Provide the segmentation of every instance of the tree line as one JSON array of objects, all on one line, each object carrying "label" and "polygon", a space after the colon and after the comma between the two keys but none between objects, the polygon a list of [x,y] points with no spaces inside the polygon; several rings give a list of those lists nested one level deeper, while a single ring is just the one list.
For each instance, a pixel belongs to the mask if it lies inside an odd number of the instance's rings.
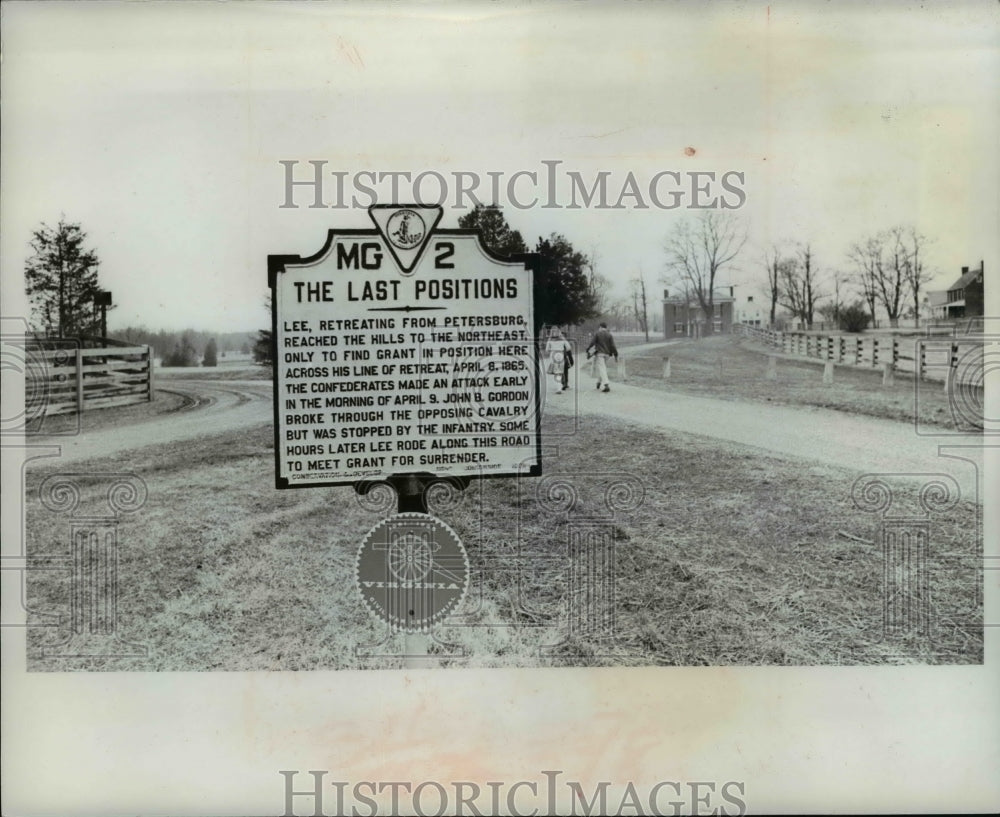
[{"label": "tree line", "polygon": [[[822,266],[809,242],[768,246],[756,262],[769,303],[769,326],[779,324],[779,307],[808,328],[818,315],[850,331],[862,331],[881,307],[894,327],[901,316],[920,320],[922,301],[932,274],[925,259],[929,239],[911,226],[901,225],[863,237],[849,246],[846,269]],[[652,325],[649,319],[652,297],[643,271],[628,281],[629,296],[612,300],[609,279],[598,271],[598,251],[582,252],[565,236],[555,232],[529,245],[496,205],[478,205],[458,220],[461,228],[478,230],[486,247],[498,257],[518,257],[534,251],[539,256],[534,295],[536,332],[543,326],[576,326],[602,317],[623,328],[658,331],[659,310],[654,307]],[[26,291],[32,306],[32,324],[36,334],[47,337],[78,337],[98,334],[99,258],[86,244],[86,234],[79,225],[61,218],[55,227],[43,224],[31,234],[32,252],[25,266]],[[747,255],[746,231],[734,214],[711,210],[679,220],[668,233],[663,247],[664,269],[657,280],[673,287],[685,301],[701,308],[706,332],[712,332],[719,279]],[[213,365],[219,356],[232,352],[251,353],[259,363],[270,363],[271,343],[269,327],[254,334],[232,333],[221,335],[196,331],[151,331],[143,327],[129,327],[115,334],[127,342],[150,345],[166,365]]]},{"label": "tree line", "polygon": [[[921,307],[934,272],[926,265],[926,249],[931,240],[909,225],[900,225],[868,235],[851,244],[846,255],[846,268],[821,265],[810,241],[765,247],[757,262],[769,307],[769,326],[775,327],[782,321],[780,310],[810,329],[818,316],[848,331],[863,331],[881,308],[894,328],[901,318],[921,319]],[[694,220],[681,220],[668,235],[664,246],[666,269],[660,280],[677,288],[683,300],[699,305],[705,317],[705,330],[711,332],[720,271],[735,266],[738,256],[746,254],[747,234],[733,214],[707,211]]]},{"label": "tree line", "polygon": [[153,348],[155,356],[162,360],[164,366],[215,366],[220,357],[235,353],[249,355],[252,351],[253,334],[248,332],[218,333],[188,329],[180,331],[158,330],[154,331],[141,327],[130,327],[115,332],[116,339],[138,345],[148,345]]},{"label": "tree line", "polygon": [[929,239],[911,226],[899,225],[870,235],[851,244],[847,253],[848,269],[829,268],[822,275],[810,243],[799,244],[791,248],[774,245],[764,251],[762,259],[770,304],[769,324],[774,327],[778,321],[777,307],[781,306],[806,328],[811,328],[817,315],[847,331],[862,331],[882,308],[894,328],[901,317],[912,318],[919,322],[927,285],[933,276],[924,259]]}]

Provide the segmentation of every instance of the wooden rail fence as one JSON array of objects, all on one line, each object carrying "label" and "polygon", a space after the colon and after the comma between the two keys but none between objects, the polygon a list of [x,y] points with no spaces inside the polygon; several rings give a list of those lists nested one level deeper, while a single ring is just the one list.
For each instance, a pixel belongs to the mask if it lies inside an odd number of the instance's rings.
[{"label": "wooden rail fence", "polygon": [[735,332],[774,348],[784,354],[803,357],[840,364],[882,369],[888,364],[894,372],[915,374],[920,379],[950,382],[956,377],[956,382],[971,385],[983,385],[984,343],[982,337],[909,337],[864,335],[860,334],[832,336],[798,332],[781,332],[738,324],[733,326]]},{"label": "wooden rail fence", "polygon": [[113,345],[107,348],[53,347],[49,342],[28,345],[26,359],[26,389],[33,395],[33,399],[43,401],[45,415],[80,412],[90,409],[125,405],[153,400],[154,382],[153,351],[150,346]]}]

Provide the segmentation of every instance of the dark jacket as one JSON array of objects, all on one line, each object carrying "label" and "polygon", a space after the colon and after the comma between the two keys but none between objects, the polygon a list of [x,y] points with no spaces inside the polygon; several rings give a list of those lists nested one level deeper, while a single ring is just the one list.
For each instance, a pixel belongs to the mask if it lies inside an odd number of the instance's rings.
[{"label": "dark jacket", "polygon": [[616,357],[617,359],[618,354],[613,337],[609,331],[605,328],[599,328],[596,332],[592,340],[587,348],[588,353],[592,350],[597,354],[603,354]]}]

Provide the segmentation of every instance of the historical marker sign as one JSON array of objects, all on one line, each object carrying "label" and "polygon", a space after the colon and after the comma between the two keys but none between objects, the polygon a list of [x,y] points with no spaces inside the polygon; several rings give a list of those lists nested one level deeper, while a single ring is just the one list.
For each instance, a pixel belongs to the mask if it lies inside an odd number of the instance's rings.
[{"label": "historical marker sign", "polygon": [[269,283],[272,293],[276,482],[278,488],[349,484],[407,474],[472,477],[540,474],[538,362],[533,335],[533,274],[525,260],[514,262],[493,257],[483,247],[475,230],[435,230],[442,208],[413,206],[375,206],[369,210],[377,229],[329,232],[325,246],[313,257],[269,256]]}]

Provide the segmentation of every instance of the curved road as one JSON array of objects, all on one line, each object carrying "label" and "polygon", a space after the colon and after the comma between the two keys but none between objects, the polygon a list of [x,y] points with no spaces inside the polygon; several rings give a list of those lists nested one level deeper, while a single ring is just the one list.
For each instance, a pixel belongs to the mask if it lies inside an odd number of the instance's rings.
[{"label": "curved road", "polygon": [[165,377],[157,381],[157,389],[185,396],[185,403],[178,410],[128,425],[85,432],[77,436],[32,437],[32,445],[55,445],[61,447],[60,464],[116,454],[122,451],[222,433],[235,429],[257,425],[272,418],[272,382],[265,380],[218,380],[186,379]]},{"label": "curved road", "polygon": [[[750,446],[780,457],[847,468],[862,473],[916,475],[945,472],[955,478],[964,498],[983,501],[979,481],[983,463],[983,438],[975,435],[916,435],[913,425],[822,409],[802,408],[716,399],[613,383],[611,394],[597,393],[590,378],[581,373],[575,389],[563,394],[545,394],[544,411],[557,415],[605,415],[638,424],[663,433],[680,432]],[[268,422],[272,419],[271,382],[262,380],[206,380],[163,377],[159,387],[188,395],[191,402],[179,411],[124,427],[92,431],[76,437],[32,438],[33,445],[58,445],[62,450],[60,465],[156,444],[192,439]]]}]

